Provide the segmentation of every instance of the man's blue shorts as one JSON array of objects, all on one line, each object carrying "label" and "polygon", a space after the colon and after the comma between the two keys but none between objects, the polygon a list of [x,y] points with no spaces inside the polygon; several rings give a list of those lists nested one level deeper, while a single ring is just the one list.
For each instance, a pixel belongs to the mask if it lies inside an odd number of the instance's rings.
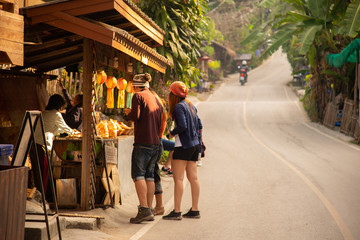
[{"label": "man's blue shorts", "polygon": [[157,159],[158,159],[159,145],[149,144],[134,144],[134,146],[132,154],[132,167],[131,171],[132,177],[135,181],[144,179],[147,181],[154,181],[154,170]]}]

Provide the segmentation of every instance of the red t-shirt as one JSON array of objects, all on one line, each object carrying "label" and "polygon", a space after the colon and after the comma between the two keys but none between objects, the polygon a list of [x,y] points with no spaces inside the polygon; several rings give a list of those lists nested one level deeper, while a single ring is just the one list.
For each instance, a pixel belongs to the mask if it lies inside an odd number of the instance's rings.
[{"label": "red t-shirt", "polygon": [[156,98],[147,88],[141,91],[134,94],[132,100],[132,106],[131,111],[128,116],[134,123],[134,131],[135,143],[144,144],[159,144],[159,134],[161,126],[162,116],[162,108],[160,104]]}]

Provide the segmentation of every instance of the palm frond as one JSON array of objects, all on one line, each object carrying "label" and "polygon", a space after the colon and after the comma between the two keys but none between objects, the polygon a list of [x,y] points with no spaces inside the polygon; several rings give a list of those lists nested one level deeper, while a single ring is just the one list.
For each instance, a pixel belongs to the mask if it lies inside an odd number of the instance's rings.
[{"label": "palm frond", "polygon": [[262,33],[260,28],[259,28],[253,31],[242,41],[241,40],[241,44],[245,45],[250,43],[251,42],[255,40],[253,39],[263,38],[266,36],[261,36],[262,34],[260,33]]},{"label": "palm frond", "polygon": [[344,18],[344,22],[343,26],[345,26],[344,33],[345,34],[348,36],[352,37],[356,37],[356,36],[360,30],[360,0],[356,0],[349,4],[348,9],[347,7],[346,13]]},{"label": "palm frond", "polygon": [[308,61],[311,67],[314,68],[316,65],[316,55],[317,55],[315,46],[313,45],[311,45],[307,55]]},{"label": "palm frond", "polygon": [[288,14],[290,18],[294,21],[310,21],[315,20],[315,18],[307,15],[306,14],[293,11],[290,11],[286,14]]},{"label": "palm frond", "polygon": [[271,54],[275,52],[285,43],[291,40],[292,36],[297,29],[295,27],[291,26],[288,27],[278,31],[273,38],[273,41],[271,46],[267,48],[263,54],[263,56],[271,55]]},{"label": "palm frond", "polygon": [[269,8],[276,5],[277,3],[278,5],[279,0],[262,0],[260,4],[259,5],[260,7]]},{"label": "palm frond", "polygon": [[305,4],[304,0],[283,0],[286,2],[290,3],[292,7],[293,7],[298,10],[303,11],[305,12],[305,8],[306,4]]},{"label": "palm frond", "polygon": [[172,30],[173,31],[177,34],[175,35],[178,35],[178,29],[176,24],[169,16],[168,18],[168,22]]},{"label": "palm frond", "polygon": [[179,56],[182,61],[185,62],[190,61],[190,59],[188,55],[182,50],[184,49],[178,49]]},{"label": "palm frond", "polygon": [[[316,17],[320,17],[324,15],[323,7],[324,7],[324,0],[309,0],[308,3],[310,9],[312,14]],[[329,1],[330,0],[325,0],[325,1]]]},{"label": "palm frond", "polygon": [[170,54],[172,53],[166,52],[166,54],[165,54],[167,58],[171,63],[171,65],[174,65],[174,61],[172,55]]},{"label": "palm frond", "polygon": [[178,50],[176,46],[173,41],[169,41],[168,43],[175,58],[177,58],[179,55]]},{"label": "palm frond", "polygon": [[308,25],[310,26],[306,27],[300,35],[298,41],[298,42],[300,46],[299,53],[303,55],[305,55],[308,51],[310,47],[314,40],[316,33],[320,31],[323,27],[322,25]]},{"label": "palm frond", "polygon": [[330,16],[334,19],[339,20],[343,18],[346,12],[346,11],[348,4],[346,1],[345,1],[340,0],[336,1],[334,5],[330,11]]}]

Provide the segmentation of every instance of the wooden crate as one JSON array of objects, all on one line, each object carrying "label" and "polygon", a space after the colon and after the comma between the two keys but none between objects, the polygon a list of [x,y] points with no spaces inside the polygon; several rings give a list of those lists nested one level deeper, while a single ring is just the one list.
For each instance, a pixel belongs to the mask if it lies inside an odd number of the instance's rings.
[{"label": "wooden crate", "polygon": [[347,99],[345,99],[343,111],[342,109],[342,118],[341,122],[340,131],[341,132],[348,135],[350,133],[352,120],[352,116],[354,104],[353,100]]},{"label": "wooden crate", "polygon": [[337,112],[338,108],[336,104],[331,102],[329,102],[327,106],[323,123],[326,127],[333,129],[335,126]]},{"label": "wooden crate", "polygon": [[356,115],[352,114],[351,123],[349,127],[349,135],[353,137],[354,137],[355,133],[356,125],[358,125],[358,117]]},{"label": "wooden crate", "polygon": [[4,166],[0,166],[0,211],[1,215],[0,220],[0,239],[5,240],[24,239],[25,222],[26,204],[27,189],[28,177],[28,168],[26,167]]},{"label": "wooden crate", "polygon": [[358,142],[356,143],[360,143],[360,124],[359,120],[360,121],[358,117],[357,117],[354,124],[353,129],[354,127],[353,134],[353,135],[355,139]]}]

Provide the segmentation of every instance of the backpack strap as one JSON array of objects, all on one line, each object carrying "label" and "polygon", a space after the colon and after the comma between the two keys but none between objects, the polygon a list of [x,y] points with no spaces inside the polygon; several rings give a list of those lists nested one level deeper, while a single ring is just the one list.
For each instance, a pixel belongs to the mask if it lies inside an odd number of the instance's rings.
[{"label": "backpack strap", "polygon": [[[195,133],[198,138],[199,143],[201,146],[201,139],[197,131],[197,129],[194,122],[193,115],[190,108],[189,104],[184,101],[184,103],[182,102],[180,102],[184,104],[182,105],[186,105],[184,106],[188,109],[191,116],[192,117],[190,117],[193,124],[194,129]],[[196,114],[195,116],[197,116]]]}]

